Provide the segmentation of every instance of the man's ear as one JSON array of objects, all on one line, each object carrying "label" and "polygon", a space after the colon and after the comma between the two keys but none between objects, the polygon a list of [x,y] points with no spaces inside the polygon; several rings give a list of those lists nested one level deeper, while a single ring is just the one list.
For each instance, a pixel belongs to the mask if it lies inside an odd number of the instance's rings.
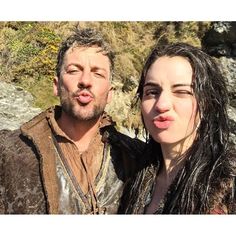
[{"label": "man's ear", "polygon": [[59,80],[57,76],[55,78],[54,76],[53,85],[53,90],[54,96],[59,96],[59,81],[57,80]]},{"label": "man's ear", "polygon": [[111,86],[109,90],[107,100],[107,104],[109,104],[111,102],[113,94],[113,87]]}]

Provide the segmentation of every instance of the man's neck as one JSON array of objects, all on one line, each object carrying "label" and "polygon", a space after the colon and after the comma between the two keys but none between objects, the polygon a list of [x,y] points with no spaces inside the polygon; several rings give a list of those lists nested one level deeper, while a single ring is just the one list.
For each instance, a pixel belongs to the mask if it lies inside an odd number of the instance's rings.
[{"label": "man's neck", "polygon": [[62,130],[70,139],[74,141],[80,152],[84,152],[88,147],[91,142],[96,135],[98,131],[98,128],[100,123],[101,117],[95,120],[85,121],[79,121],[69,116],[62,111],[61,117],[57,120],[57,122],[59,126]]}]

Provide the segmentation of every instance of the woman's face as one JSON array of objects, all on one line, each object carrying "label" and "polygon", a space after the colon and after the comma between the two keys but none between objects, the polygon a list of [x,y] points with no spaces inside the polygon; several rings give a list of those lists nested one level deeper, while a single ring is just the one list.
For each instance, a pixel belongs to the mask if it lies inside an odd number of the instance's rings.
[{"label": "woman's face", "polygon": [[188,140],[188,146],[191,145],[196,133],[196,127],[199,120],[197,115],[197,103],[193,93],[192,84],[193,73],[192,68],[188,60],[183,57],[177,56],[172,57],[164,56],[156,60],[149,69],[146,76],[143,91],[143,96],[141,102],[141,107],[142,115],[144,120],[145,126],[154,140],[162,144],[174,144],[178,143],[182,144]]}]

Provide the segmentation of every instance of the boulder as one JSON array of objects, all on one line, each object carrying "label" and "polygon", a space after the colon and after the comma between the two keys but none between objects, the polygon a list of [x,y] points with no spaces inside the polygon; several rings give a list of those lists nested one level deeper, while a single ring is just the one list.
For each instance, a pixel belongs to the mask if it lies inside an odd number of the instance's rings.
[{"label": "boulder", "polygon": [[41,112],[41,109],[37,108],[32,107],[33,99],[33,98],[31,94],[23,90],[22,88],[14,86],[11,84],[4,82],[0,81],[0,129],[8,129],[13,130],[19,128],[19,126]]}]

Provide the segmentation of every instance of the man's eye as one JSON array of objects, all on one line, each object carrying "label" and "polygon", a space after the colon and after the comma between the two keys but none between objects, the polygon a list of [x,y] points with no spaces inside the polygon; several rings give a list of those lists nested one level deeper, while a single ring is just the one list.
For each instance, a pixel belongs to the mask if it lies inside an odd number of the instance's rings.
[{"label": "man's eye", "polygon": [[79,70],[75,69],[70,69],[66,72],[69,74],[75,74],[79,72]]},{"label": "man's eye", "polygon": [[103,75],[99,73],[95,73],[95,75],[99,77],[103,77]]},{"label": "man's eye", "polygon": [[94,73],[95,77],[100,78],[105,78],[105,75],[102,73],[96,72]]}]

